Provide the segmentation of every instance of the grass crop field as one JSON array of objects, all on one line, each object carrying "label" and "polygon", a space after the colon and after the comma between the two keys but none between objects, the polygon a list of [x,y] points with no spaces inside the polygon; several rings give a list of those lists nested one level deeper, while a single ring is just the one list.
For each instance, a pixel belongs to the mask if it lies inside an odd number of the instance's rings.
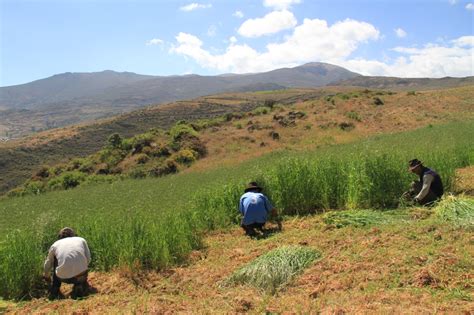
[{"label": "grass crop field", "polygon": [[[247,181],[256,180],[262,183],[273,202],[285,215],[305,215],[330,209],[393,208],[398,207],[398,198],[414,177],[407,172],[406,161],[416,156],[440,173],[448,191],[453,189],[455,170],[474,163],[474,121],[467,121],[422,128],[414,131],[373,137],[356,143],[322,148],[316,151],[300,153],[285,151],[264,156],[232,167],[177,175],[161,179],[127,180],[111,184],[83,187],[70,191],[54,192],[39,196],[5,199],[0,201],[0,215],[3,219],[0,228],[0,296],[9,299],[19,299],[42,294],[40,282],[42,259],[60,227],[71,226],[88,241],[93,257],[92,269],[97,271],[126,270],[135,273],[145,269],[162,270],[186,262],[190,253],[206,246],[202,239],[210,230],[228,227],[238,222],[237,201]],[[455,209],[464,209],[462,204]]]}]

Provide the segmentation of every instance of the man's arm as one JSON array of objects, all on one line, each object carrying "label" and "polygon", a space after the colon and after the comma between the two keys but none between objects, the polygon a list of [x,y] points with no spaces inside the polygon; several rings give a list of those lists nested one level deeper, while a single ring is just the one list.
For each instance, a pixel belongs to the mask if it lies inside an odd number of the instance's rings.
[{"label": "man's arm", "polygon": [[427,196],[429,192],[432,181],[434,180],[434,176],[430,175],[432,174],[428,174],[423,177],[423,185],[421,190],[417,196],[414,199],[418,201],[421,200]]},{"label": "man's arm", "polygon": [[54,248],[52,245],[50,249],[49,249],[47,257],[44,264],[44,277],[49,278],[49,273],[54,266],[55,252]]},{"label": "man's arm", "polygon": [[84,239],[83,242],[83,243],[85,254],[88,264],[91,262],[91,256],[89,248],[87,243]]},{"label": "man's arm", "polygon": [[243,198],[241,198],[239,202],[239,210],[242,215],[246,215],[244,213]]}]

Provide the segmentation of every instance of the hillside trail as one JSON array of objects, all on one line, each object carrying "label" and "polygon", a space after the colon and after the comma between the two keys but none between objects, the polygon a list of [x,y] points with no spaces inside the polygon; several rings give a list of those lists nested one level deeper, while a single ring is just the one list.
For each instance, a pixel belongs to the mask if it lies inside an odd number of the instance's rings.
[{"label": "hillside trail", "polygon": [[[327,314],[360,313],[446,313],[471,314],[474,310],[474,275],[468,271],[473,270],[474,232],[445,225],[436,225],[429,220],[430,210],[419,208],[401,210],[404,218],[391,223],[360,227],[347,226],[339,229],[324,223],[321,215],[288,218],[284,223],[284,230],[259,240],[247,238],[238,227],[211,233],[205,238],[204,249],[192,253],[187,264],[159,272],[132,273],[126,270],[117,270],[108,273],[90,272],[90,282],[96,292],[82,300],[73,300],[69,298],[71,286],[62,287],[65,299],[50,302],[45,297],[8,306],[5,312],[9,314],[50,313],[94,314],[137,313],[167,314],[176,313],[320,313]],[[224,287],[221,283],[236,270],[260,255],[283,245],[309,246],[321,252],[322,257],[275,295],[267,295],[250,286]]]}]

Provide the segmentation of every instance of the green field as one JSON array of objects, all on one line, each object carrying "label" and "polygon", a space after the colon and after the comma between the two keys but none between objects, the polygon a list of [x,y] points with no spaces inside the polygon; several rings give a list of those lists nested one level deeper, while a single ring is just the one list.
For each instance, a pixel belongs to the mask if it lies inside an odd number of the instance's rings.
[{"label": "green field", "polygon": [[222,228],[238,222],[237,201],[246,182],[256,179],[262,183],[276,206],[286,215],[302,215],[330,209],[384,209],[398,207],[398,197],[415,177],[407,172],[406,160],[416,157],[424,161],[426,165],[440,172],[448,192],[453,187],[454,170],[474,163],[474,121],[427,127],[410,132],[372,137],[356,143],[326,147],[317,151],[300,153],[288,151],[275,153],[231,167],[206,172],[181,174],[158,179],[128,180],[49,193],[42,195],[0,200],[0,215],[3,219],[0,224],[0,296],[7,298],[21,298],[30,295],[40,283],[42,259],[60,227],[71,226],[88,241],[94,258],[92,268],[96,270],[110,270],[118,267],[133,270],[146,268],[161,269],[185,261],[191,250],[202,248],[202,236],[209,230]]}]

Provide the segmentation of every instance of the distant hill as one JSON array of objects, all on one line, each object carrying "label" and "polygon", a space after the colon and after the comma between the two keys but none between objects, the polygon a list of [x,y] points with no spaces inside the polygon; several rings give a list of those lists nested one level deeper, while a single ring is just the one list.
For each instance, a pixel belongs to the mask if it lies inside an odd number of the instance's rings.
[{"label": "distant hill", "polygon": [[16,138],[35,132],[124,113],[145,106],[225,92],[239,92],[282,89],[292,87],[317,87],[358,76],[359,75],[340,67],[322,63],[309,63],[295,68],[285,68],[262,73],[235,75],[207,76],[192,75],[178,76],[151,76],[125,72],[106,71],[94,73],[64,73],[25,84],[0,88],[0,110],[4,109],[0,117],[0,136]]},{"label": "distant hill", "polygon": [[474,84],[474,77],[470,77],[458,78],[448,77],[436,79],[428,78],[407,78],[367,76],[359,76],[353,78],[341,81],[335,84],[341,86],[351,86],[371,88],[381,89],[404,90],[427,90],[462,86]]}]

